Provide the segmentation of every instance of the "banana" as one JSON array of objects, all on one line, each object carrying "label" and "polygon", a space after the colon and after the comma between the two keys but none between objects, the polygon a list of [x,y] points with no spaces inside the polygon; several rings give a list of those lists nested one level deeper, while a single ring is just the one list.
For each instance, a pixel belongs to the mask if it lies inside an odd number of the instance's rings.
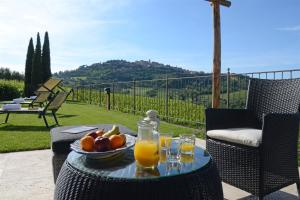
[{"label": "banana", "polygon": [[117,135],[120,134],[119,129],[119,127],[115,125],[113,125],[112,129],[107,132],[101,136],[104,137],[109,137],[113,135]]}]

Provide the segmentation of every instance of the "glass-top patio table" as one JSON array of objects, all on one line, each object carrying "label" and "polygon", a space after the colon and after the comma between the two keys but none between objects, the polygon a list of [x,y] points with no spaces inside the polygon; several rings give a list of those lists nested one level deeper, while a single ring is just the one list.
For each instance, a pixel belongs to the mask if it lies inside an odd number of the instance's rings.
[{"label": "glass-top patio table", "polygon": [[130,149],[117,159],[103,161],[86,159],[86,157],[73,151],[70,153],[61,170],[56,183],[55,194],[55,199],[59,200],[66,199],[130,199],[149,200],[147,199],[159,200],[176,199],[180,200],[195,199],[209,199],[214,200],[223,199],[223,194],[221,182],[217,169],[210,156],[206,151],[199,147],[195,147],[195,154],[193,160],[186,157],[182,157],[182,162],[173,164],[165,162],[160,162],[156,169],[144,169],[136,165],[133,154],[133,149]]}]

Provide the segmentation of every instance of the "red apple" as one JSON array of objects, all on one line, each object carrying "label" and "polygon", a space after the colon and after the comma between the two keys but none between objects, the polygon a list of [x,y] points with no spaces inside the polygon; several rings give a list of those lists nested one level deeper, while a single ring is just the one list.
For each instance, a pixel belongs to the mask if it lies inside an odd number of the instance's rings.
[{"label": "red apple", "polygon": [[96,138],[95,143],[95,150],[99,152],[102,152],[110,150],[110,140],[108,138],[100,137],[100,136]]},{"label": "red apple", "polygon": [[94,138],[95,140],[98,136],[97,133],[94,131],[89,133],[85,136],[90,136]]}]

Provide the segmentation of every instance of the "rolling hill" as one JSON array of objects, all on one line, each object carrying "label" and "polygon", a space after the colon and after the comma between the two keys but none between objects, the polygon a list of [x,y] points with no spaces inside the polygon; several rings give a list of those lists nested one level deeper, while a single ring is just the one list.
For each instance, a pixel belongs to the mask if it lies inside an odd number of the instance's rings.
[{"label": "rolling hill", "polygon": [[76,83],[81,85],[106,82],[117,81],[147,80],[153,79],[164,78],[168,75],[168,77],[181,77],[194,76],[205,75],[205,72],[199,72],[191,71],[176,67],[155,62],[147,61],[140,61],[130,62],[123,60],[111,60],[106,62],[100,63],[96,63],[88,66],[86,65],[81,66],[74,70],[60,72],[54,74],[54,77],[60,78],[64,79],[64,83],[68,85],[72,85]]}]

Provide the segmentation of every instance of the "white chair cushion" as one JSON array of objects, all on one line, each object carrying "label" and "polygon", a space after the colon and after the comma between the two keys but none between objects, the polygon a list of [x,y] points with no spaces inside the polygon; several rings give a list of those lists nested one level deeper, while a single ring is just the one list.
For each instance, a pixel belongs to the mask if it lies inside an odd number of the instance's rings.
[{"label": "white chair cushion", "polygon": [[21,105],[19,104],[5,104],[2,106],[2,110],[9,111],[17,110],[21,110]]},{"label": "white chair cushion", "polygon": [[207,131],[207,135],[212,138],[229,142],[236,143],[253,147],[257,147],[261,144],[262,138],[262,130],[250,128],[232,128],[228,129],[224,129],[214,130]]}]

